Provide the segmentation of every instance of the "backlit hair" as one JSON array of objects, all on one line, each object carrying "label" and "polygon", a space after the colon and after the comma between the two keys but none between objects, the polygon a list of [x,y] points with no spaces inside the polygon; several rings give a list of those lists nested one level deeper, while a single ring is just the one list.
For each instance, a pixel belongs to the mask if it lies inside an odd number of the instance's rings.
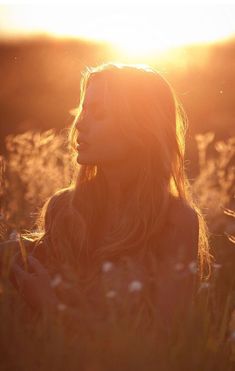
[{"label": "backlit hair", "polygon": [[[211,260],[212,256],[209,252],[209,232],[202,213],[193,198],[190,184],[185,172],[184,164],[185,138],[187,127],[187,117],[182,105],[174,90],[167,80],[155,69],[150,66],[112,63],[106,63],[95,67],[86,67],[82,72],[80,87],[80,101],[72,124],[68,132],[68,142],[72,160],[77,170],[76,175],[68,187],[60,190],[50,197],[44,205],[38,219],[38,229],[42,232],[35,239],[46,242],[48,259],[58,262],[66,262],[77,267],[79,272],[86,271],[90,267],[99,266],[102,261],[117,260],[121,257],[129,254],[143,259],[149,254],[162,255],[161,247],[157,242],[165,223],[171,199],[179,199],[187,206],[193,209],[199,219],[199,233],[198,256],[201,279],[211,270]],[[106,97],[106,104],[123,133],[131,142],[136,144],[140,154],[137,158],[139,165],[139,176],[131,190],[127,189],[123,194],[123,216],[106,244],[100,245],[99,240],[102,230],[102,224],[106,203],[107,185],[104,177],[96,165],[86,164],[78,165],[77,160],[77,139],[78,133],[77,124],[82,117],[82,105],[88,84],[97,79],[106,81],[109,93]]]}]

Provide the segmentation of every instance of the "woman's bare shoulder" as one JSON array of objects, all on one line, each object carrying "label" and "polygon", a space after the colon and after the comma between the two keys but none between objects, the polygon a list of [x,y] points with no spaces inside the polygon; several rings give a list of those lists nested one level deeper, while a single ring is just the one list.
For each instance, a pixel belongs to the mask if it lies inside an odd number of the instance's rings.
[{"label": "woman's bare shoulder", "polygon": [[48,229],[58,215],[65,212],[68,208],[70,200],[71,199],[73,190],[68,188],[63,188],[54,193],[51,197],[50,196],[44,204],[43,209],[43,210],[45,229],[48,230]]},{"label": "woman's bare shoulder", "polygon": [[51,196],[46,200],[47,209],[52,209],[59,204],[61,204],[61,206],[71,198],[74,190],[70,188],[62,188],[57,191]]},{"label": "woman's bare shoulder", "polygon": [[58,190],[50,197],[61,199],[62,198],[71,196],[74,190],[73,188],[62,188]]},{"label": "woman's bare shoulder", "polygon": [[168,215],[168,224],[166,230],[163,237],[164,247],[166,251],[170,251],[170,254],[184,255],[185,259],[192,260],[196,258],[198,253],[199,226],[199,221],[198,216],[196,212],[192,207],[182,200],[174,197],[170,203]]},{"label": "woman's bare shoulder", "polygon": [[168,220],[174,225],[181,226],[186,226],[191,225],[196,223],[197,225],[198,217],[196,211],[188,204],[183,200],[179,198],[172,196],[170,203],[168,216]]}]

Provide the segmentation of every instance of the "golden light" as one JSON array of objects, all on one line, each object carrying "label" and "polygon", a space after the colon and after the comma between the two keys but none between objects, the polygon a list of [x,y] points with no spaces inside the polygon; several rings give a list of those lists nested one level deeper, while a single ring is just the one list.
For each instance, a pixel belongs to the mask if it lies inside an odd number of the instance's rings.
[{"label": "golden light", "polygon": [[203,4],[196,6],[190,3],[184,4],[168,3],[165,7],[161,4],[145,1],[143,5],[133,4],[131,0],[123,2],[121,0],[117,3],[102,1],[95,3],[88,0],[81,5],[68,4],[40,5],[0,5],[0,29],[2,36],[29,35],[37,33],[50,34],[59,37],[68,36],[110,42],[119,50],[128,55],[146,55],[181,45],[199,42],[212,41],[233,34],[235,30],[234,23],[234,11],[235,7],[231,4]]}]

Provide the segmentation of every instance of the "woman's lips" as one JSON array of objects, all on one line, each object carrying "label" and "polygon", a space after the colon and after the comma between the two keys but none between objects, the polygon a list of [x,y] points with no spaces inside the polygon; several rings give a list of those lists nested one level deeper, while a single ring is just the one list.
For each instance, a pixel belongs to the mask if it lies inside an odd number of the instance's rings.
[{"label": "woman's lips", "polygon": [[85,143],[81,143],[77,145],[77,150],[80,152],[82,150],[88,149],[86,148],[89,147],[89,144]]}]

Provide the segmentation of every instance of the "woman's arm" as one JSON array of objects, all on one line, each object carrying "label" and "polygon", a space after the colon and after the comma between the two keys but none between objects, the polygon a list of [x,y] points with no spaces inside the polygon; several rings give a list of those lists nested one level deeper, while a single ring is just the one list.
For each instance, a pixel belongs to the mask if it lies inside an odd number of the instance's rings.
[{"label": "woman's arm", "polygon": [[30,255],[28,257],[28,264],[30,273],[25,271],[21,265],[15,261],[12,267],[12,272],[15,276],[19,291],[26,302],[31,308],[37,312],[55,316],[59,315],[63,317],[65,325],[70,329],[74,329],[75,325],[82,323],[79,311],[66,305],[59,300],[51,286],[51,280],[47,270],[43,266],[37,259]]},{"label": "woman's arm", "polygon": [[[7,240],[5,241],[0,243],[0,275],[4,274],[4,271],[8,271],[12,264],[14,259],[15,254],[19,252],[20,250],[19,240]],[[26,246],[27,252],[31,252],[33,249],[33,241],[25,240],[24,241],[24,245]],[[10,278],[11,280],[11,275]]]},{"label": "woman's arm", "polygon": [[28,263],[28,272],[24,270],[22,262],[18,253],[15,257],[14,262],[11,269],[11,274],[14,275],[18,288],[20,293],[28,304],[34,309],[39,312],[51,310],[54,311],[59,301],[56,296],[51,286],[51,281],[48,272],[38,260],[31,255],[29,255],[27,259]]}]

